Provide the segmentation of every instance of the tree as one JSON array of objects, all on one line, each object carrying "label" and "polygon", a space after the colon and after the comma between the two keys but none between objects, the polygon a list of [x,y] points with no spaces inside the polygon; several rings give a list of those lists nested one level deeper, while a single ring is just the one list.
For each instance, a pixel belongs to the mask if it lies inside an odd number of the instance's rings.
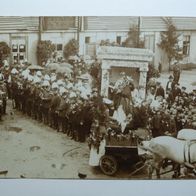
[{"label": "tree", "polygon": [[128,37],[123,44],[125,47],[136,48],[144,48],[144,41],[140,40],[140,32],[138,26],[139,25],[134,25],[129,29],[128,36]]},{"label": "tree", "polygon": [[55,45],[53,44],[52,43],[50,40],[46,40],[44,41],[40,41],[38,42],[37,51],[38,64],[41,65],[43,65],[43,63],[46,63],[48,59],[52,57],[52,55],[55,50]]},{"label": "tree", "polygon": [[3,62],[3,60],[4,60],[10,55],[11,51],[10,47],[8,46],[6,42],[0,42],[0,64],[4,63]]},{"label": "tree", "polygon": [[159,47],[166,52],[168,59],[169,65],[169,69],[172,61],[172,60],[176,60],[178,61],[182,59],[184,54],[180,53],[180,48],[178,44],[178,39],[179,35],[177,34],[177,30],[175,26],[173,24],[171,19],[170,18],[166,18],[168,19],[164,20],[167,26],[167,31],[161,32],[161,40],[160,44],[158,44]]},{"label": "tree", "polygon": [[65,58],[69,59],[68,58],[69,56],[73,56],[78,54],[79,49],[79,45],[77,40],[73,39],[71,39],[64,47],[64,54]]}]

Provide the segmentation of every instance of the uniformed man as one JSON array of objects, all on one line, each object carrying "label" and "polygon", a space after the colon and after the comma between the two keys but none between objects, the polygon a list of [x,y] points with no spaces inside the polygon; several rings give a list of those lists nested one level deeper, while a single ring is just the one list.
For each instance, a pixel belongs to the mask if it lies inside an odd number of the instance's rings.
[{"label": "uniformed man", "polygon": [[151,127],[152,132],[152,136],[155,137],[161,136],[162,135],[161,130],[161,114],[159,110],[157,111],[155,111],[157,112],[153,115],[151,123],[152,129]]},{"label": "uniformed man", "polygon": [[41,96],[40,94],[41,100],[41,109],[42,119],[44,123],[44,124],[48,124],[49,126],[49,110],[52,97],[52,94],[50,90],[50,83],[46,80],[45,80],[42,85],[43,89]]},{"label": "uniformed man", "polygon": [[63,90],[62,88],[61,92],[60,103],[57,109],[58,113],[58,131],[65,133],[66,133],[67,123],[68,123],[67,120],[67,111],[69,107],[69,105],[67,101],[67,93],[68,93],[66,89]]},{"label": "uniformed man", "polygon": [[60,103],[60,98],[58,94],[58,85],[55,83],[54,82],[52,86],[53,92],[53,96],[51,100],[50,107],[50,113],[51,119],[50,117],[51,122],[49,123],[51,123],[51,127],[52,127],[57,130],[58,130],[58,114],[57,109]]},{"label": "uniformed man", "polygon": [[155,100],[158,96],[159,97],[165,98],[165,92],[162,86],[161,87],[161,83],[162,82],[158,81],[156,83],[156,87]]},{"label": "uniformed man", "polygon": [[4,81],[0,81],[0,89],[1,93],[2,105],[2,109],[1,113],[4,114],[6,114],[7,98],[7,92],[6,83],[5,85]]}]

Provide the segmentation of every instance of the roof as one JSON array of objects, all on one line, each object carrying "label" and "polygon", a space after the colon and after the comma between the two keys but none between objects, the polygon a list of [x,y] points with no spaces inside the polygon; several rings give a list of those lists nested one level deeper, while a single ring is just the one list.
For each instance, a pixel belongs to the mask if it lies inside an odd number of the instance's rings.
[{"label": "roof", "polygon": [[[97,30],[120,31],[128,31],[130,27],[134,25],[138,25],[140,21],[140,30],[143,31],[162,31],[166,30],[167,25],[166,27],[165,19],[168,17],[150,17],[145,16],[143,17],[125,16],[87,16],[89,17],[85,17],[85,22],[84,26],[85,30],[91,30],[89,31]],[[176,26],[177,30],[196,30],[196,17],[170,17],[172,20],[174,25]]]},{"label": "roof", "polygon": [[85,17],[84,22],[84,29],[87,30],[101,30],[122,31],[126,31],[131,27],[134,25],[136,25],[138,20],[138,17],[122,16],[87,16],[89,17]]},{"label": "roof", "polygon": [[[166,17],[141,17],[141,31],[162,31],[166,30],[167,27],[165,21],[168,18]],[[172,21],[172,22],[177,29],[178,30],[196,30],[196,17],[170,17]]]},{"label": "roof", "polygon": [[38,30],[39,22],[39,17],[29,17],[13,16],[0,16],[0,31],[11,30]]},{"label": "roof", "polygon": [[[85,16],[84,19],[84,30],[87,31],[128,31],[131,26],[139,24],[140,20],[140,31],[162,31],[166,30],[166,24],[164,21],[167,17],[154,17],[146,16],[142,17],[134,16]],[[39,27],[39,17],[23,16],[0,16],[0,31],[22,30],[26,30],[37,31]],[[196,17],[171,17],[174,25],[176,26],[177,30],[196,30]],[[69,28],[74,26],[73,17],[44,17],[47,18],[55,18],[59,19],[59,24],[63,23],[66,27],[62,27],[67,29],[67,25]],[[60,25],[55,25],[55,30],[56,28]],[[77,25],[77,16],[75,22]],[[66,18],[68,18],[64,21],[61,21]],[[56,24],[58,22],[52,21]]]}]

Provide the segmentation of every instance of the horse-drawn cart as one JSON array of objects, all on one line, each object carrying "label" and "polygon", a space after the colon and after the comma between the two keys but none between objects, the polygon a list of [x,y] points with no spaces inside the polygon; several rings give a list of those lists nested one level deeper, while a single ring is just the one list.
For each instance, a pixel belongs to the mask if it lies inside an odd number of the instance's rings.
[{"label": "horse-drawn cart", "polygon": [[143,136],[147,137],[147,131],[142,130],[143,134],[144,132],[146,133],[141,135],[141,130],[138,130],[134,131],[130,131],[129,133],[125,134],[121,134],[107,133],[100,143],[98,148],[94,146],[91,147],[91,150],[89,164],[92,166],[99,166],[102,172],[107,175],[114,175],[118,170],[120,163],[127,163],[134,166],[135,170],[136,170],[144,164],[144,163],[140,156],[139,155],[139,151],[138,144],[139,140],[144,140]]},{"label": "horse-drawn cart", "polygon": [[105,155],[104,155],[100,158],[99,165],[103,173],[107,175],[113,175],[117,172],[119,165],[120,162],[124,161],[128,161],[133,164],[138,162],[140,160],[138,154],[138,150],[137,146],[106,146],[105,149]]}]

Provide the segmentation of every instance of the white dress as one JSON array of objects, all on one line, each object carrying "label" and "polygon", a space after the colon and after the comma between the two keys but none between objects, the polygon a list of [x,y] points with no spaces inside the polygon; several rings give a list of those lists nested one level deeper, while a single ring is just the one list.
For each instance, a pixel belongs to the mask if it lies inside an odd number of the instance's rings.
[{"label": "white dress", "polygon": [[99,166],[99,162],[101,157],[104,155],[105,155],[105,150],[106,142],[104,138],[100,143],[99,150],[99,152],[97,152],[97,148],[96,147],[92,145],[91,147],[89,159],[89,165],[92,166]]},{"label": "white dress", "polygon": [[113,117],[116,121],[117,119],[117,121],[121,126],[121,130],[123,133],[125,129],[127,124],[126,120],[127,118],[125,113],[122,107],[122,105],[120,105],[117,110],[114,111]]}]

